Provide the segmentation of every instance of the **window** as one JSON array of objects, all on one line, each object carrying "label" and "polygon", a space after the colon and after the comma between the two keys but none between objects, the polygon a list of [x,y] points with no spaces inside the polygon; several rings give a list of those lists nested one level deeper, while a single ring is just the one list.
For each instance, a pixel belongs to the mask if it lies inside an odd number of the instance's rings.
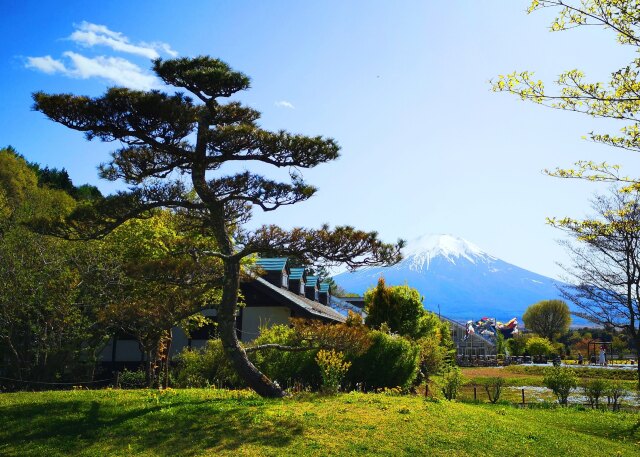
[{"label": "window", "polygon": [[288,275],[284,272],[283,271],[282,278],[282,287],[288,288]]},{"label": "window", "polygon": [[305,285],[303,281],[301,279],[300,281],[300,285],[299,292],[301,295],[305,295]]}]

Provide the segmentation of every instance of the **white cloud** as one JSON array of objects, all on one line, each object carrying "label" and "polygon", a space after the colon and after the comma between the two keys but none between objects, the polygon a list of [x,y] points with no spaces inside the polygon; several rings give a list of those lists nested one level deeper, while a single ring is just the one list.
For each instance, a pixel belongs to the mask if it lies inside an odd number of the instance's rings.
[{"label": "white cloud", "polygon": [[62,62],[58,60],[54,59],[49,55],[41,57],[28,57],[25,66],[28,68],[33,68],[41,71],[48,74],[61,73],[65,73],[67,70]]},{"label": "white cloud", "polygon": [[123,58],[100,56],[91,58],[69,51],[63,54],[69,61],[68,65],[59,60],[54,59],[50,56],[38,57],[27,57],[26,68],[33,68],[48,74],[61,74],[68,77],[82,79],[87,79],[95,77],[102,78],[117,85],[139,90],[148,90],[161,87],[161,82],[157,77],[143,70],[135,64]]},{"label": "white cloud", "polygon": [[145,72],[135,64],[123,58],[99,56],[94,58],[89,58],[73,52],[68,51],[63,54],[72,61],[73,67],[70,72],[69,76],[85,79],[96,77],[101,77],[122,86],[140,90],[148,90],[160,87],[160,82],[154,75]]},{"label": "white cloud", "polygon": [[172,57],[178,57],[178,52],[172,49],[170,45],[166,43],[162,42],[153,42],[149,43],[145,42],[141,42],[140,45],[143,46],[150,47],[156,50],[166,54]]},{"label": "white cloud", "polygon": [[116,51],[137,55],[151,59],[155,59],[160,57],[160,52],[173,57],[177,56],[177,52],[172,49],[168,44],[161,42],[152,42],[150,43],[142,42],[135,44],[130,42],[129,38],[119,32],[112,31],[108,27],[84,21],[78,25],[74,24],[76,30],[67,38],[84,47],[102,46],[106,46]]},{"label": "white cloud", "polygon": [[285,100],[283,100],[275,102],[275,106],[283,108],[294,109],[295,109],[294,105],[290,102]]},{"label": "white cloud", "polygon": [[[37,70],[47,74],[59,74],[67,77],[80,79],[101,78],[112,84],[138,90],[160,89],[163,85],[159,79],[149,71],[141,69],[138,65],[127,59],[113,56],[88,56],[72,51],[65,51],[62,59],[54,59],[50,55],[26,58],[25,67]],[[91,48],[95,46],[105,46],[115,51],[127,53],[152,59],[165,55],[174,57],[178,55],[167,43],[159,42],[146,42],[132,43],[126,36],[119,32],[111,30],[106,26],[84,21],[78,25],[74,24],[75,31],[70,35],[68,39],[86,48]]]}]

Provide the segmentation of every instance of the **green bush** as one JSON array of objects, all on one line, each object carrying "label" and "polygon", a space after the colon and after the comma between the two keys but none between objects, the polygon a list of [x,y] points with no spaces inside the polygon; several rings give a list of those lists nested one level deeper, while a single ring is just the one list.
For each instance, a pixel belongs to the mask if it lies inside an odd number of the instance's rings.
[{"label": "green bush", "polygon": [[440,383],[441,390],[443,394],[447,400],[455,400],[460,389],[464,382],[464,378],[460,369],[456,366],[449,366],[443,374]]},{"label": "green bush", "polygon": [[443,346],[437,337],[433,336],[423,338],[417,341],[420,353],[420,373],[419,380],[417,377],[417,382],[421,382],[428,379],[442,370],[448,352],[447,348]]},{"label": "green bush", "polygon": [[610,384],[605,380],[596,378],[585,381],[583,385],[583,391],[589,402],[592,407],[598,408],[599,404],[599,399],[604,396]]},{"label": "green bush", "polygon": [[558,366],[554,367],[546,369],[543,381],[543,384],[550,389],[551,389],[558,399],[558,402],[563,405],[566,405],[568,401],[568,397],[572,388],[577,388],[577,377],[573,369]]},{"label": "green bush", "polygon": [[534,337],[529,338],[526,343],[526,353],[532,356],[540,356],[552,354],[554,352],[554,348],[551,342],[547,338],[539,337]]},{"label": "green bush", "polygon": [[352,363],[344,361],[344,354],[333,350],[319,350],[316,356],[316,361],[320,369],[323,383],[322,386],[324,392],[333,394],[337,393],[348,370]]},{"label": "green bush", "polygon": [[504,336],[500,330],[496,334],[496,353],[499,355],[505,355],[506,349],[506,345]]},{"label": "green bush", "polygon": [[490,378],[487,378],[483,380],[481,385],[483,386],[488,396],[490,402],[494,404],[497,403],[500,398],[502,389],[505,383],[505,379],[500,377],[494,377]]},{"label": "green bush", "polygon": [[118,387],[127,389],[128,388],[133,389],[146,387],[146,374],[144,370],[131,371],[126,369],[119,373],[118,380]]},{"label": "green bush", "polygon": [[621,398],[626,392],[621,382],[616,380],[617,381],[610,381],[605,391],[607,398],[608,403],[612,406],[613,411],[619,411],[621,403]]},{"label": "green bush", "polygon": [[408,388],[417,376],[419,365],[419,346],[398,335],[390,335],[380,331],[372,331],[372,344],[366,352],[359,356],[347,355],[348,360],[353,363],[347,374],[347,381],[351,386],[362,385],[365,390],[396,387]]},{"label": "green bush", "polygon": [[[319,388],[322,382],[320,370],[315,360],[318,350],[300,351],[284,351],[276,349],[266,349],[249,354],[252,361],[269,379],[276,381],[284,388],[292,387],[300,384],[314,388]],[[284,325],[276,325],[269,328],[262,329],[259,337],[252,342],[250,346],[256,346],[264,344],[280,344],[286,346],[299,346],[298,337],[294,329]]]},{"label": "green bush", "polygon": [[245,385],[237,375],[234,368],[228,360],[219,339],[213,339],[208,341],[204,348],[196,349],[191,349],[185,348],[177,358],[177,367],[175,371],[175,385],[178,387],[189,388],[195,388],[212,386],[225,387],[241,387]]},{"label": "green bush", "polygon": [[518,335],[511,338],[507,340],[505,344],[508,351],[511,356],[523,356],[525,352],[526,348],[526,344],[528,339],[528,337],[522,335]]}]

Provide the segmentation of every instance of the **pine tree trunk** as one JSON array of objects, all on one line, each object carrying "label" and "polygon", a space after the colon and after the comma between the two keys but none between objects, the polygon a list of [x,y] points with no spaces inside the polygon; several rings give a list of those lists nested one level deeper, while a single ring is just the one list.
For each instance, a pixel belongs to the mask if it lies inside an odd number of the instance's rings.
[{"label": "pine tree trunk", "polygon": [[224,275],[221,302],[218,309],[218,325],[221,341],[226,354],[240,377],[255,391],[263,397],[281,398],[287,395],[279,386],[271,381],[252,364],[237,338],[236,329],[236,316],[240,278],[240,259],[233,256],[234,249],[227,226],[224,204],[219,202],[214,194],[208,186],[206,177],[207,165],[207,136],[211,120],[206,116],[199,120],[196,146],[191,177],[194,190],[206,205],[209,212],[209,219],[208,224],[216,240],[219,251],[227,257],[222,258],[224,269]]},{"label": "pine tree trunk", "polygon": [[240,377],[255,391],[263,397],[278,398],[284,397],[286,393],[278,386],[270,380],[252,364],[237,338],[235,320],[235,315],[237,307],[240,267],[239,262],[232,260],[225,260],[225,273],[222,298],[218,311],[218,321],[220,336],[224,350]]}]

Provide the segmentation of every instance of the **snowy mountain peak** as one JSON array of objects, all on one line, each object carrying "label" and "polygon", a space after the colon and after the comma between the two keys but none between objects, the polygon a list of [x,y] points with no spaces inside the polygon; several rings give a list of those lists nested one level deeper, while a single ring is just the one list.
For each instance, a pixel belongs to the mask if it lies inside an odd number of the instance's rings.
[{"label": "snowy mountain peak", "polygon": [[394,266],[364,268],[354,272],[345,272],[333,277],[337,284],[350,292],[361,294],[375,286],[380,277],[384,277],[388,285],[408,285],[418,290],[424,298],[424,305],[427,310],[442,312],[443,316],[460,321],[475,320],[482,316],[496,317],[501,320],[508,320],[515,316],[520,318],[530,304],[546,299],[562,298],[559,289],[563,284],[554,280],[505,262],[484,252],[477,246],[461,238],[449,235],[426,235],[410,242],[404,251],[405,259]]},{"label": "snowy mountain peak", "polygon": [[410,269],[420,271],[424,269],[428,269],[432,259],[438,257],[442,257],[454,264],[459,260],[464,259],[472,263],[481,262],[487,263],[497,259],[487,254],[474,244],[461,238],[447,234],[431,234],[424,235],[408,243],[403,252],[406,259],[405,262],[410,262]]}]

